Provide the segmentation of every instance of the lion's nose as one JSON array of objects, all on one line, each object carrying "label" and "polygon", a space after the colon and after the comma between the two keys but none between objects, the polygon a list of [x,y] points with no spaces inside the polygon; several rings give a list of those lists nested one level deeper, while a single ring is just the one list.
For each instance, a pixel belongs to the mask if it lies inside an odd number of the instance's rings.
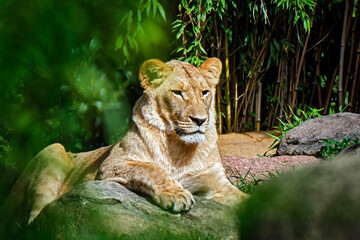
[{"label": "lion's nose", "polygon": [[194,122],[196,125],[200,126],[208,119],[206,118],[198,118],[189,116],[190,120]]}]

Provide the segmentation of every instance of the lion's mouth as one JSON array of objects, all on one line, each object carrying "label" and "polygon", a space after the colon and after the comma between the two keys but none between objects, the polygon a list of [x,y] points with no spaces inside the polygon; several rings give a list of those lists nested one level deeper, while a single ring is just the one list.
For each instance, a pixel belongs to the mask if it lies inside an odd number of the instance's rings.
[{"label": "lion's mouth", "polygon": [[182,129],[176,128],[175,130],[177,135],[181,136],[185,136],[199,134],[204,134],[204,132],[199,130],[192,132],[186,132],[186,131]]},{"label": "lion's mouth", "polygon": [[188,131],[191,129],[186,129],[176,128],[175,131],[178,137],[184,142],[188,144],[198,144],[205,141],[205,129],[202,129],[201,127],[196,129],[192,128],[191,130],[193,131]]}]

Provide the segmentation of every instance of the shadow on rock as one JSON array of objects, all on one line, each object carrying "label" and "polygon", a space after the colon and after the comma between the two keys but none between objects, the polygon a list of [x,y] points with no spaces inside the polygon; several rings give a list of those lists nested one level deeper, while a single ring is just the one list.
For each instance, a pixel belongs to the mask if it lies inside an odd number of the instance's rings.
[{"label": "shadow on rock", "polygon": [[241,206],[238,212],[238,216],[241,222],[241,226],[239,232],[241,239],[254,239],[259,240],[264,239],[269,240],[274,239],[278,240],[309,239],[358,239],[360,235],[360,189],[359,185],[360,181],[360,159],[356,154],[347,156],[335,159],[317,166],[300,170],[293,173],[281,177],[264,185],[256,191],[247,203]]}]

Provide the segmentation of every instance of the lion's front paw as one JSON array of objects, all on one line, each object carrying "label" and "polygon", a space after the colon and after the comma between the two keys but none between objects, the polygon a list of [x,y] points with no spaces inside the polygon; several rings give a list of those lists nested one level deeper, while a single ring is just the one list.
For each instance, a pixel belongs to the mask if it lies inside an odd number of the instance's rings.
[{"label": "lion's front paw", "polygon": [[235,187],[231,185],[226,185],[222,190],[216,191],[212,193],[207,196],[208,199],[211,199],[222,204],[230,206],[234,206],[245,201],[250,198],[250,195],[243,192],[239,190]]},{"label": "lion's front paw", "polygon": [[167,188],[159,190],[155,193],[154,199],[157,204],[162,208],[176,213],[184,211],[189,211],[194,203],[195,203],[195,201],[192,195],[188,190],[181,187],[177,187],[173,188]]}]

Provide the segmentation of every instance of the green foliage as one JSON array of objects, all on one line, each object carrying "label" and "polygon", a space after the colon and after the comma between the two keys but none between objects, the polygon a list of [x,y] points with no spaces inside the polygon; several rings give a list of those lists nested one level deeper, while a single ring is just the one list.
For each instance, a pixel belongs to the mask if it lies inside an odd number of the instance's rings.
[{"label": "green foliage", "polygon": [[13,162],[5,161],[8,160],[9,155],[12,150],[12,149],[9,143],[4,137],[0,136],[0,159],[4,159],[4,165],[7,167],[13,167],[14,163]]},{"label": "green foliage", "polygon": [[[237,41],[237,39],[232,39],[233,34],[233,29],[224,25],[224,18],[234,18],[238,20],[240,16],[246,15],[250,16],[255,24],[260,21],[270,25],[268,14],[268,8],[275,8],[275,13],[282,9],[289,11],[289,19],[292,19],[294,25],[299,21],[301,21],[306,31],[310,30],[310,21],[309,13],[315,8],[316,2],[309,0],[295,1],[273,0],[269,3],[262,1],[248,1],[240,3],[232,0],[231,1],[195,0],[182,0],[178,7],[179,13],[176,20],[172,24],[173,30],[176,34],[176,38],[179,42],[178,46],[174,52],[181,53],[180,59],[199,65],[206,57],[208,52],[204,45],[207,41],[211,42],[212,47],[217,47],[215,41],[217,37],[213,31],[219,31],[213,28],[222,28],[229,36],[231,42]],[[253,48],[255,40],[251,31],[243,35],[243,39],[240,40],[241,45],[249,43],[249,47]],[[276,55],[280,52],[280,44],[276,44],[277,48]],[[283,40],[278,40],[283,42],[282,46],[289,45]],[[244,64],[249,64],[244,61]]]},{"label": "green foliage", "polygon": [[[138,79],[138,70],[142,62],[150,58],[168,59],[172,50],[170,26],[164,21],[166,8],[157,1],[120,1],[116,0],[102,1],[87,1],[83,0],[65,1],[31,0],[9,0],[0,2],[0,129],[0,207],[16,179],[28,162],[42,149],[52,143],[58,142],[63,144],[67,151],[80,152],[111,144],[126,132],[131,119],[131,107],[142,92]],[[123,21],[126,15],[145,5],[152,7],[149,12],[144,11],[140,19],[132,20],[137,24],[129,25]],[[5,239],[10,238],[10,229],[6,229],[0,235]],[[0,221],[0,226],[8,221],[5,215]],[[123,46],[119,45],[120,37],[124,38]],[[12,233],[18,232],[22,236],[23,232],[16,228]],[[143,28],[142,32],[137,31],[139,26]]]},{"label": "green foliage", "polygon": [[251,194],[259,185],[260,183],[264,181],[263,179],[259,179],[255,174],[250,174],[250,168],[245,174],[243,177],[240,172],[237,169],[236,171],[238,179],[236,182],[233,182],[229,179],[230,182],[240,190],[244,192],[245,193]]},{"label": "green foliage", "polygon": [[230,182],[240,190],[244,192],[245,193],[252,194],[261,184],[266,182],[272,180],[276,179],[282,175],[278,170],[279,169],[275,169],[275,173],[270,172],[269,170],[268,175],[269,176],[263,176],[265,177],[261,178],[255,174],[250,172],[251,168],[246,172],[244,172],[244,176],[237,170],[236,169],[237,178],[238,178],[236,182],[231,181],[231,179],[229,179]]},{"label": "green foliage", "polygon": [[180,43],[175,52],[183,54],[179,59],[199,66],[206,57],[207,53],[202,44],[208,36],[210,30],[214,23],[214,18],[210,16],[216,12],[221,19],[225,11],[225,1],[199,0],[182,0],[178,7],[179,12],[178,17],[172,24],[173,30],[176,34],[176,39],[180,40]]},{"label": "green foliage", "polygon": [[311,17],[309,16],[309,12],[311,12],[315,7],[317,5],[315,1],[309,0],[290,0],[292,1],[286,0],[272,0],[271,3],[276,4],[277,8],[281,8],[283,9],[290,10],[290,14],[294,16],[293,18],[293,22],[294,26],[299,20],[301,22],[306,32],[310,32]]},{"label": "green foliage", "polygon": [[322,148],[318,156],[329,160],[335,157],[344,149],[349,146],[351,146],[356,144],[359,142],[359,138],[353,139],[347,137],[340,142],[329,139],[323,141],[326,145],[326,146]]},{"label": "green foliage", "polygon": [[67,150],[74,152],[84,151],[112,143],[126,132],[131,118],[131,107],[141,93],[137,77],[139,67],[142,62],[149,58],[167,59],[171,50],[169,27],[164,21],[166,17],[164,8],[157,0],[119,1],[112,0],[103,2],[77,0],[73,1],[9,0],[0,2],[0,66],[1,100],[0,112],[0,165],[20,169],[40,150],[50,143],[57,142],[63,143]]},{"label": "green foliage", "polygon": [[[131,60],[132,55],[130,51],[133,50],[136,52],[139,52],[139,41],[141,42],[144,38],[149,37],[153,38],[156,34],[156,38],[161,38],[166,36],[160,31],[146,31],[145,33],[144,27],[154,28],[155,27],[148,24],[149,19],[147,18],[151,17],[156,18],[158,11],[165,22],[166,20],[166,14],[164,9],[162,5],[156,0],[142,0],[131,9],[121,18],[120,23],[121,28],[126,29],[126,31],[124,31],[117,37],[115,46],[115,50],[119,50],[123,56],[124,64]],[[149,35],[149,33],[153,33]]]},{"label": "green foliage", "polygon": [[339,106],[338,111],[335,111],[333,107],[332,109],[330,106],[329,110],[329,114],[333,114],[337,112],[343,112],[347,109],[349,105],[347,105],[343,107],[341,106]]}]

